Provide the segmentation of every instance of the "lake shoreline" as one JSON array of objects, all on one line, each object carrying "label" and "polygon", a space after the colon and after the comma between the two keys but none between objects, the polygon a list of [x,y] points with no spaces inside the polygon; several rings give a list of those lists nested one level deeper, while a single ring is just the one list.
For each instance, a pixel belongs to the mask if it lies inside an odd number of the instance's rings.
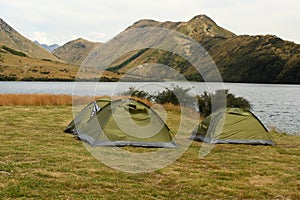
[{"label": "lake shoreline", "polygon": [[[57,106],[64,107],[64,106],[68,107],[73,105],[74,96],[76,100],[76,103],[82,102],[84,105],[94,100],[94,99],[105,98],[123,98],[125,97],[117,96],[112,97],[106,96],[97,96],[93,97],[89,96],[84,96],[80,97],[71,95],[59,94],[53,95],[55,94],[0,94],[0,107],[4,108],[7,107],[23,107],[25,106],[30,107],[41,106],[39,107],[48,106]],[[291,132],[283,131],[279,129],[275,126],[272,126],[268,128],[268,129],[273,132],[282,133],[286,132],[285,133],[292,136],[300,136],[300,133],[295,133]],[[164,107],[168,110],[168,104]],[[176,109],[179,110],[181,109]]]},{"label": "lake shoreline", "polygon": [[185,82],[164,82],[160,83],[152,82],[86,82],[0,82],[0,94],[44,94],[65,95],[88,96],[117,96],[124,91],[128,91],[129,87],[133,87],[138,90],[142,90],[154,94],[163,90],[167,87],[171,88],[177,85],[183,88],[191,88],[191,94],[201,94],[205,91],[212,93],[219,89],[229,89],[229,92],[233,94],[237,97],[242,97],[248,100],[252,106],[252,112],[268,127],[277,127],[282,132],[286,132],[296,134],[300,134],[300,120],[299,116],[300,110],[300,102],[297,100],[300,99],[300,85],[274,84],[222,83]]},{"label": "lake shoreline", "polygon": [[131,81],[116,79],[112,79],[104,77],[102,78],[104,79],[97,81],[93,81],[98,79],[89,80],[87,79],[78,80],[70,79],[57,78],[49,79],[35,79],[29,80],[31,79],[19,80],[4,80],[0,79],[0,83],[3,82],[40,82],[45,83],[43,82],[56,83],[63,83],[67,82],[74,83],[79,82],[98,83],[110,83],[114,82],[129,83],[142,83],[140,82],[146,83],[144,82],[151,83],[157,83],[155,82],[163,83],[167,82],[178,83],[186,82],[197,83],[216,83],[235,84],[255,84],[268,85],[266,84],[275,85],[293,85],[300,86],[300,83],[287,83],[281,82],[283,83],[265,82],[229,82],[221,81],[223,82],[211,81],[188,81],[190,80],[184,81],[163,81],[165,82],[155,80],[151,81],[140,80],[140,81],[135,80]]}]

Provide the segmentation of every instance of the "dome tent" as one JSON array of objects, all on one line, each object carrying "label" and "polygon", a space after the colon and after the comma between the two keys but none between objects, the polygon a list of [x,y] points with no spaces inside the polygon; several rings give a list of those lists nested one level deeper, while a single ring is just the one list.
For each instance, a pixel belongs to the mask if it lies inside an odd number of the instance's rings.
[{"label": "dome tent", "polygon": [[[108,102],[93,114],[93,110],[97,107],[95,104],[91,103],[77,115],[72,123],[66,128],[65,132],[71,132],[78,135],[79,138],[92,146],[131,146],[154,147],[167,147],[171,148],[176,147],[172,133],[164,122],[155,111],[141,101],[132,99],[120,99],[116,100],[112,100]],[[83,122],[77,119],[88,119]],[[70,127],[74,124],[73,131]],[[79,116],[85,116],[84,118]]]},{"label": "dome tent", "polygon": [[[85,126],[91,117],[93,115],[99,110],[103,107],[111,102],[111,99],[105,98],[101,98],[97,100],[90,103],[81,110],[76,116],[69,124],[65,129],[64,132],[73,134],[77,135],[76,128],[79,129],[84,126]],[[75,125],[76,123],[76,127]]]},{"label": "dome tent", "polygon": [[269,132],[261,122],[252,112],[238,108],[227,108],[226,110],[222,109],[217,111],[213,113],[209,116],[204,119],[194,130],[191,139],[202,141],[208,143],[230,143],[235,144],[274,145]]}]

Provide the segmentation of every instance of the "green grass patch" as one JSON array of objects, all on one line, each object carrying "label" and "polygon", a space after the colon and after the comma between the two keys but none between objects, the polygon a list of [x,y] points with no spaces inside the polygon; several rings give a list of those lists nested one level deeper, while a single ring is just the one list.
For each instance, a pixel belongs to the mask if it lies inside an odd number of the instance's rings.
[{"label": "green grass patch", "polygon": [[[176,161],[167,167],[150,173],[136,174],[126,173],[114,170],[106,166],[91,156],[82,143],[71,135],[66,134],[62,131],[72,118],[71,106],[2,106],[0,118],[0,197],[4,199],[26,198],[39,199],[300,199],[299,189],[300,185],[300,137],[273,133],[277,146],[230,145],[226,144],[216,145],[208,156],[203,159],[199,159],[199,149],[203,143],[193,142],[189,149]],[[178,112],[173,111],[168,113],[171,119],[178,119]],[[168,124],[172,130],[178,126],[175,121],[169,120]],[[130,151],[130,146],[123,149]],[[144,152],[141,148],[138,152]]]}]

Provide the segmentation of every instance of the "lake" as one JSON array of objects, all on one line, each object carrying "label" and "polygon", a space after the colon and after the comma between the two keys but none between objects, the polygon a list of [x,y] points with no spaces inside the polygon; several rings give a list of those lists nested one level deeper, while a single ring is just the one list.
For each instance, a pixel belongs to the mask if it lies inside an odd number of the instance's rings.
[{"label": "lake", "polygon": [[213,92],[217,89],[221,89],[225,88],[237,96],[246,98],[252,105],[252,112],[269,128],[276,127],[279,131],[283,131],[292,134],[300,134],[300,85],[285,85],[263,84],[223,83],[213,83],[179,82],[164,83],[142,82],[131,83],[129,82],[121,82],[107,83],[109,82],[91,83],[87,82],[83,83],[65,82],[0,82],[0,94],[67,94],[72,95],[75,89],[75,93],[81,95],[116,95],[129,89],[130,86],[153,93],[164,90],[167,87],[178,85],[185,88],[194,88],[195,93],[201,93],[205,91]]}]

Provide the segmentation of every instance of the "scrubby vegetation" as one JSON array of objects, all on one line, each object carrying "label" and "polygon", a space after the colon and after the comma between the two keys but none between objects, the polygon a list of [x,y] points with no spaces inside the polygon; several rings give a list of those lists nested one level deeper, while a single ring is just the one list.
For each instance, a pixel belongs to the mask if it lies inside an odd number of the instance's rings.
[{"label": "scrubby vegetation", "polygon": [[[132,87],[128,88],[130,89],[119,94],[125,96],[131,96],[146,99],[153,102],[161,104],[170,104],[177,105],[194,108],[201,113],[204,117],[212,113],[212,102],[214,102],[214,110],[225,106],[228,107],[235,107],[242,108],[247,110],[251,110],[251,104],[245,98],[241,97],[237,97],[233,94],[228,91],[230,90],[218,90],[214,93],[209,93],[205,91],[201,94],[195,95],[190,94],[191,88],[186,89],[178,86],[175,86],[171,88],[166,88],[162,91],[155,94],[151,94],[147,92],[142,90],[138,90]],[[224,101],[224,97],[226,99],[226,103],[217,101]]]},{"label": "scrubby vegetation", "polygon": [[3,45],[2,48],[3,49],[12,54],[15,55],[23,57],[27,57],[28,56],[24,53],[13,49]]},{"label": "scrubby vegetation", "polygon": [[242,97],[237,97],[233,94],[228,92],[230,91],[228,90],[217,90],[214,94],[205,92],[204,93],[200,95],[196,95],[196,97],[198,104],[199,108],[199,112],[202,113],[204,117],[209,115],[212,111],[212,103],[211,105],[212,100],[212,98],[215,103],[214,108],[216,110],[221,107],[224,106],[224,103],[217,103],[218,99],[224,100],[223,99],[224,95],[226,98],[226,107],[233,107],[242,108],[247,110],[251,110],[251,105],[248,100]]}]

